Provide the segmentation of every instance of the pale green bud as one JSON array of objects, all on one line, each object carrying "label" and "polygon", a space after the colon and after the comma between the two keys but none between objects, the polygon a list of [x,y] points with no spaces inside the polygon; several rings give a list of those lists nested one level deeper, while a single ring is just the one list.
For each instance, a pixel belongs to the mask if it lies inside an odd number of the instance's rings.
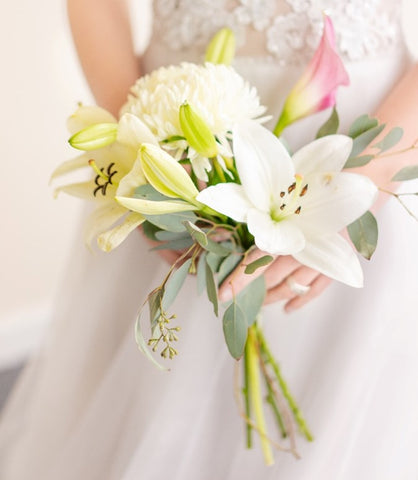
[{"label": "pale green bud", "polygon": [[92,125],[74,134],[69,140],[70,145],[74,148],[81,150],[88,151],[99,149],[111,144],[115,142],[117,137],[118,127],[118,123],[101,123]]},{"label": "pale green bud", "polygon": [[234,57],[235,53],[235,36],[233,32],[228,28],[223,28],[214,35],[207,48],[205,57],[205,61],[216,64],[221,64],[230,65]]},{"label": "pale green bud", "polygon": [[206,122],[202,118],[201,116],[196,113],[188,103],[184,103],[180,108],[179,113],[179,119],[181,128],[188,144],[197,152],[201,155],[208,158],[215,157],[218,153],[218,147],[214,136]]}]

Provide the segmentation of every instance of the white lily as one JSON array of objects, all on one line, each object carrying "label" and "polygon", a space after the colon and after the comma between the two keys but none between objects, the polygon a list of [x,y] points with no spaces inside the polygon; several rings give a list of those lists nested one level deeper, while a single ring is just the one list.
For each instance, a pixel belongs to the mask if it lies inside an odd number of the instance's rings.
[{"label": "white lily", "polygon": [[197,196],[197,200],[238,222],[246,222],[249,230],[254,236],[255,244],[262,250],[272,254],[291,255],[300,262],[330,277],[355,287],[361,287],[364,281],[359,260],[351,247],[338,232],[362,215],[373,203],[377,194],[377,188],[371,180],[364,176],[341,171],[351,151],[352,139],[343,135],[330,135],[308,144],[291,157],[278,138],[256,122],[247,122],[236,127],[233,132],[233,147],[237,168],[242,184],[225,183],[206,188]]},{"label": "white lily", "polygon": [[[109,251],[116,247],[138,226],[144,221],[143,215],[132,211],[116,202],[115,196],[131,197],[137,187],[147,182],[137,158],[137,152],[144,141],[156,145],[157,141],[147,126],[138,117],[128,113],[122,116],[117,126],[117,134],[116,141],[104,147],[84,153],[76,158],[63,163],[51,174],[53,179],[76,170],[83,169],[94,170],[94,174],[89,181],[64,185],[55,189],[55,194],[63,192],[83,198],[93,200],[97,203],[97,207],[93,213],[86,229],[86,243],[90,244],[93,238],[97,237],[98,245],[102,250]],[[70,119],[70,129],[72,133],[80,126],[84,129],[102,122],[108,123],[113,120],[109,113],[102,109],[93,107],[80,107]]]}]

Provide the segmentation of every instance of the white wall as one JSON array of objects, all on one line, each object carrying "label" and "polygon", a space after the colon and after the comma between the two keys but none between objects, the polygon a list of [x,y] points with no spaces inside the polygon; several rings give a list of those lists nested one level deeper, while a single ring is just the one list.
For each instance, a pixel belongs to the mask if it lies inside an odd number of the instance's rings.
[{"label": "white wall", "polygon": [[[0,181],[2,197],[1,212],[0,285],[0,366],[3,358],[10,357],[4,347],[9,347],[19,339],[10,333],[10,324],[20,323],[40,326],[47,319],[56,284],[62,275],[78,221],[81,205],[77,200],[63,196],[56,200],[52,200],[52,190],[48,186],[49,176],[56,164],[74,155],[66,144],[67,134],[64,120],[73,110],[78,100],[89,102],[90,96],[81,74],[73,48],[66,19],[64,0],[21,0],[4,4],[0,18],[0,53],[1,63],[0,116],[1,160]],[[418,57],[418,31],[416,24],[418,5],[412,0],[406,2],[405,19],[408,40]],[[32,343],[36,341],[36,335],[31,333]]]}]

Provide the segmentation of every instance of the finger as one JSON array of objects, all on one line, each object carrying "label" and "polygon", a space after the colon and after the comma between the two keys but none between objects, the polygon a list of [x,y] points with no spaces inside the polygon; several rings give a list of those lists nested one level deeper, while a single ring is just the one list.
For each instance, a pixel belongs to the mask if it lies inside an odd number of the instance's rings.
[{"label": "finger", "polygon": [[309,302],[313,299],[318,296],[331,284],[332,280],[324,275],[321,274],[311,283],[309,292],[302,296],[297,296],[293,298],[285,304],[284,309],[288,313],[295,310],[300,308]]},{"label": "finger", "polygon": [[264,273],[269,266],[269,265],[259,268],[252,274],[246,274],[244,273],[246,266],[258,259],[266,255],[266,253],[256,248],[254,248],[248,252],[244,259],[224,281],[219,290],[219,299],[223,302],[230,300],[238,293],[250,283]]},{"label": "finger", "polygon": [[[301,285],[308,286],[317,278],[319,274],[317,271],[305,266],[301,266],[296,270],[291,273],[291,275],[284,279],[281,283],[277,285],[272,289],[268,290],[267,295],[265,301],[266,304],[281,300],[292,299],[296,297],[302,297],[300,294],[299,296],[290,288],[290,283],[286,279],[290,279],[294,282]],[[304,297],[310,293],[310,290],[303,296]]]},{"label": "finger", "polygon": [[301,266],[300,263],[291,256],[281,256],[277,257],[275,261],[269,264],[264,274],[266,283],[267,290],[269,290],[283,282],[283,280],[295,271]]}]

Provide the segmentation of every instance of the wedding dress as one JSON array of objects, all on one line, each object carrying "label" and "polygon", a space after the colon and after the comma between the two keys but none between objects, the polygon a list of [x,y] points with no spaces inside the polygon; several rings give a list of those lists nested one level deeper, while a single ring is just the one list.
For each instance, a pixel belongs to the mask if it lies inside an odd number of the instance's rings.
[{"label": "wedding dress", "polygon": [[[83,248],[81,234],[56,305],[55,321],[40,354],[25,371],[3,415],[0,431],[0,479],[5,480],[162,480],[247,480],[251,479],[320,480],[412,480],[418,478],[418,464],[415,453],[418,435],[418,332],[417,323],[418,237],[415,222],[393,201],[380,210],[380,242],[373,260],[364,264],[365,288],[355,290],[335,282],[317,299],[299,311],[286,316],[279,303],[264,309],[264,326],[271,346],[314,434],[313,444],[299,438],[300,460],[279,452],[275,466],[265,467],[257,444],[254,450],[245,449],[243,424],[233,398],[233,361],[225,348],[221,324],[204,295],[197,297],[194,277],[189,277],[174,307],[181,328],[178,355],[169,372],[157,371],[137,349],[133,333],[135,313],[149,291],[159,284],[167,267],[155,253],[148,253],[144,238],[135,233],[113,253],[92,255]],[[237,34],[239,46],[235,67],[258,88],[263,102],[274,116],[317,45],[321,30],[321,12],[327,8],[336,28],[338,45],[351,78],[351,87],[340,89],[338,102],[343,131],[356,116],[374,110],[410,62],[400,31],[400,8],[398,0],[238,0],[158,0],[154,2],[155,20],[151,43],[143,59],[146,70],[187,59],[199,62],[206,42],[217,29],[228,24]],[[312,139],[321,120],[317,116],[294,125],[286,136],[293,149]]]}]

